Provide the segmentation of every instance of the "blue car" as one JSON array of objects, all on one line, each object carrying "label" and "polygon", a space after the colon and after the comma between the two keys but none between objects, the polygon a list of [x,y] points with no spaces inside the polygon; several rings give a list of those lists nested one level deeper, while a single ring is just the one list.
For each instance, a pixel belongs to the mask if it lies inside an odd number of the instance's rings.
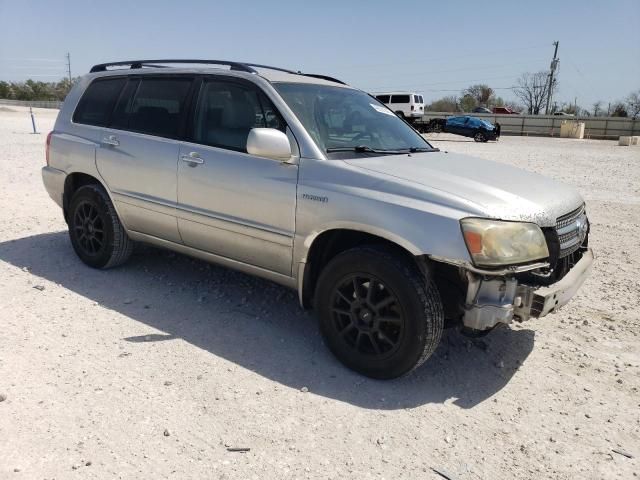
[{"label": "blue car", "polygon": [[431,125],[430,131],[437,132],[445,132],[473,138],[477,142],[485,142],[489,140],[497,140],[500,135],[500,124],[494,125],[487,121],[476,117],[466,116],[456,116],[445,119],[432,119],[430,123]]}]

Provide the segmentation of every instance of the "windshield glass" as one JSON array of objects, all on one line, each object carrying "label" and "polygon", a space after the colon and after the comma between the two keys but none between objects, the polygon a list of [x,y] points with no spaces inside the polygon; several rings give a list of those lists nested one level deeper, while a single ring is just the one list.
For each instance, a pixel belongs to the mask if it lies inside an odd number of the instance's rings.
[{"label": "windshield glass", "polygon": [[376,99],[361,91],[348,88],[309,84],[285,83],[277,83],[273,85],[307,130],[320,149],[330,153],[336,150],[354,150],[354,156],[360,153],[375,154],[382,154],[386,151],[406,151],[429,150],[433,149],[423,138],[390,110]]}]

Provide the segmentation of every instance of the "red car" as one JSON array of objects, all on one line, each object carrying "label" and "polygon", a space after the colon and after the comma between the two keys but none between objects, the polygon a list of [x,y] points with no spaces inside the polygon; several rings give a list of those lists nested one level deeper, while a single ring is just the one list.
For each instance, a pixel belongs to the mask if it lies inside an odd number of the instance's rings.
[{"label": "red car", "polygon": [[518,114],[520,113],[512,110],[508,107],[493,107],[492,112],[495,114]]}]

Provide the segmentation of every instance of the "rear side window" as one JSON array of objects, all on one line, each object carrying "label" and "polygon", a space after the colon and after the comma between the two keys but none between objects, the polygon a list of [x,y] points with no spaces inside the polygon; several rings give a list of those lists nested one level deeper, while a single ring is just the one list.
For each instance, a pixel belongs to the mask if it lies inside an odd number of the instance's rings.
[{"label": "rear side window", "polygon": [[128,117],[128,130],[164,137],[178,137],[181,119],[185,109],[187,96],[192,83],[192,78],[143,78],[138,88],[129,110]]},{"label": "rear side window", "polygon": [[252,128],[262,127],[279,129],[284,132],[286,128],[283,120],[264,94],[253,87],[239,83],[219,81],[205,81],[202,86],[195,114],[193,133],[193,141],[203,144],[245,152],[248,134]]},{"label": "rear side window", "polygon": [[390,103],[390,95],[377,95],[376,97],[380,102],[385,103],[385,104]]},{"label": "rear side window", "polygon": [[410,95],[406,94],[404,95],[393,95],[391,101],[391,103],[410,103]]},{"label": "rear side window", "polygon": [[99,126],[107,126],[114,106],[122,88],[126,82],[126,78],[114,78],[112,79],[102,79],[96,80],[90,84],[78,104],[73,116],[73,121],[76,123]]}]

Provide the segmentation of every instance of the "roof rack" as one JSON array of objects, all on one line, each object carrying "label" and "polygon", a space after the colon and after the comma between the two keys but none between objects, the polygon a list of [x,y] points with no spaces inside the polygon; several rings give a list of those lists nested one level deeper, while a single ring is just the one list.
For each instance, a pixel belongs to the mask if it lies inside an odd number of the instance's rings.
[{"label": "roof rack", "polygon": [[294,71],[282,68],[259,64],[219,60],[187,59],[156,59],[152,60],[135,60],[104,63],[95,65],[90,69],[90,73],[107,71],[107,67],[122,66],[129,66],[130,69],[139,69],[144,67],[157,68],[166,68],[166,65],[159,64],[195,64],[216,65],[229,66],[231,70],[241,71],[254,74],[259,74],[254,68],[261,68],[283,72],[296,75],[301,75],[321,79],[346,85],[345,82],[329,76],[318,74],[306,74],[299,71]]},{"label": "roof rack", "polygon": [[218,60],[184,59],[155,59],[153,60],[139,60],[112,62],[94,65],[90,70],[90,73],[106,71],[107,67],[118,66],[128,66],[132,69],[138,69],[144,67],[163,67],[155,64],[197,64],[218,65],[229,66],[231,70],[243,71],[250,73],[258,73],[248,65],[238,62]]}]

